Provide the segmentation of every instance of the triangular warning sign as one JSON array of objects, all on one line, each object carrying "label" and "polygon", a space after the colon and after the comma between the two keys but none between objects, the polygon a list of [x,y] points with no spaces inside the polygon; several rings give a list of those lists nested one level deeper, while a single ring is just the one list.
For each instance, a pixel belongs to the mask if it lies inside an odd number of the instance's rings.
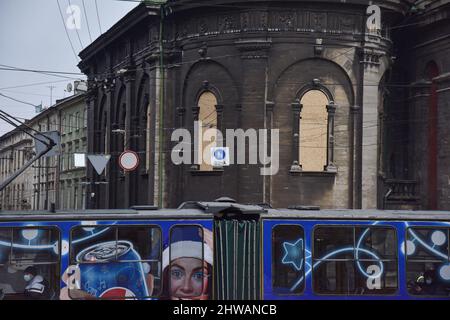
[{"label": "triangular warning sign", "polygon": [[99,175],[101,175],[106,167],[111,157],[111,155],[87,155],[87,157],[98,174]]}]

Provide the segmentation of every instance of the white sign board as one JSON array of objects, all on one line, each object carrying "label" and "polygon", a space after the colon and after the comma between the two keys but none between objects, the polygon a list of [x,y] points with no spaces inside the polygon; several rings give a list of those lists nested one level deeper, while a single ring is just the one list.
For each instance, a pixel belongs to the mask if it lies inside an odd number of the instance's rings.
[{"label": "white sign board", "polygon": [[79,153],[75,153],[74,156],[74,166],[77,168],[82,167],[86,167],[86,158],[85,154]]},{"label": "white sign board", "polygon": [[211,162],[212,166],[217,167],[229,166],[230,164],[229,148],[227,147],[214,147],[216,148],[211,148]]}]

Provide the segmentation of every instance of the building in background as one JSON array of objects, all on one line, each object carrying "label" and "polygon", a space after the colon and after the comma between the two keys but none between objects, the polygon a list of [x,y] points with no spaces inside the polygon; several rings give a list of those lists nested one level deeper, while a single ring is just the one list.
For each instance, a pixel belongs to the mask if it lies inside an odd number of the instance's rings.
[{"label": "building in background", "polygon": [[[59,202],[59,183],[58,179],[59,171],[59,155],[52,156],[44,156],[34,163],[31,167],[33,170],[33,191],[32,198],[33,210],[49,210],[54,206],[56,209]],[[60,121],[57,109],[58,103],[57,104],[46,109],[27,122],[27,126],[28,126],[39,132],[59,131]]]},{"label": "building in background", "polygon": [[[381,7],[381,22],[376,30],[366,25],[369,2],[356,0],[298,1],[262,1],[252,5],[247,1],[217,0],[214,6],[191,0],[173,0],[167,2],[163,11],[159,6],[142,3],[80,53],[80,68],[88,77],[90,83],[88,97],[89,119],[89,152],[113,155],[105,177],[98,177],[93,170],[88,169],[89,179],[104,179],[109,184],[93,185],[90,208],[127,208],[133,205],[152,204],[167,207],[175,207],[187,200],[213,200],[221,196],[229,196],[242,203],[269,203],[276,208],[297,205],[318,205],[323,208],[376,208],[382,193],[378,191],[380,118],[378,111],[382,102],[379,93],[386,72],[393,66],[395,46],[393,30],[410,14],[412,3],[408,1],[371,1]],[[277,175],[263,177],[260,173],[261,164],[232,165],[222,168],[190,164],[174,165],[169,154],[175,145],[170,139],[174,128],[185,128],[193,132],[195,120],[202,120],[205,126],[216,128],[223,132],[227,129],[280,129],[280,166]],[[132,149],[140,155],[140,166],[134,172],[124,172],[118,165],[118,157],[126,149]]]},{"label": "building in background", "polygon": [[[248,1],[220,0],[212,6],[193,0],[169,0],[161,11],[160,5],[141,3],[80,53],[80,69],[88,76],[87,107],[87,133],[73,131],[62,133],[64,157],[60,158],[61,165],[53,166],[52,159],[42,160],[33,173],[33,208],[48,207],[50,202],[66,208],[78,206],[80,185],[89,208],[128,208],[133,205],[155,204],[164,207],[175,207],[188,200],[213,200],[221,196],[229,196],[242,203],[269,203],[273,206],[318,205],[322,208],[450,209],[450,41],[450,0],[388,0],[384,1],[336,0],[297,1],[263,0],[252,6]],[[225,167],[172,163],[170,153],[177,143],[170,140],[173,130],[184,127],[193,133],[196,120],[201,120],[206,127],[220,129],[280,129],[279,172],[272,176],[261,176],[261,164],[232,165]],[[86,178],[73,165],[73,153],[85,151],[85,140],[88,153],[113,157],[101,175],[88,165]],[[46,113],[34,121],[37,128],[48,130],[59,125],[61,132],[78,127],[70,122],[78,108],[70,106],[65,116],[58,112],[58,120]],[[119,154],[129,149],[138,152],[140,161],[137,169],[127,173],[119,165]],[[14,164],[10,153],[18,139],[6,134],[2,151],[9,171]],[[374,29],[366,23],[373,11],[367,12],[369,3],[381,8],[380,25]],[[19,184],[8,193],[7,199],[11,199],[25,187]],[[191,153],[208,150],[197,150],[192,146]],[[56,181],[53,172],[63,180]],[[51,171],[59,167],[64,172]]]},{"label": "building in background", "polygon": [[87,119],[85,99],[85,94],[77,94],[70,99],[65,101],[58,109],[59,115],[61,122],[60,126],[61,138],[60,173],[59,179],[60,181],[59,191],[60,197],[59,201],[60,205],[60,209],[84,209],[86,201],[86,167],[75,167],[74,154],[78,153],[84,155],[87,151]]},{"label": "building in background", "polygon": [[[61,143],[59,152],[53,156],[43,157],[37,161],[20,175],[4,190],[0,194],[1,208],[5,210],[35,210],[66,209],[78,209],[83,208],[85,199],[85,168],[75,168],[73,158],[74,153],[84,153],[86,149],[86,113],[85,94],[81,85],[77,84],[73,95],[57,101],[55,105],[45,109],[33,118],[25,122],[26,126],[19,127],[34,136],[34,131],[43,132],[57,131],[60,135]],[[35,140],[29,135],[18,129],[14,130],[0,137],[0,169],[2,181],[10,176],[35,155]]]},{"label": "building in background", "polygon": [[387,201],[391,208],[395,208],[401,203],[408,199],[422,209],[435,210],[450,210],[450,43],[450,0],[417,0],[412,4],[412,13],[401,23],[409,27],[400,28],[395,40],[396,48],[396,62],[385,78],[396,84],[384,90],[384,107],[380,113],[384,135],[382,139],[382,170],[385,188],[381,194],[389,194]]},{"label": "building in background", "polygon": [[[9,177],[29,160],[33,157],[34,149],[34,143],[32,137],[17,129],[7,133],[0,138],[0,180],[3,181]],[[3,210],[31,210],[33,206],[33,169],[29,168],[10,184],[4,191],[0,193],[0,208]],[[21,126],[22,130],[25,127]]]},{"label": "building in background", "polygon": [[[450,0],[344,1],[262,1],[253,7],[247,2],[221,0],[210,6],[191,0],[170,0],[161,11],[158,5],[140,4],[109,30],[80,53],[80,67],[87,75],[90,83],[87,103],[89,108],[88,152],[109,154],[113,157],[103,177],[88,169],[89,179],[107,182],[92,186],[90,208],[127,208],[133,205],[146,204],[174,207],[187,200],[212,200],[225,195],[244,203],[269,203],[276,207],[296,205],[318,205],[323,208],[357,208],[450,209],[450,145],[448,141],[450,49]],[[195,120],[202,120],[207,126],[219,129],[280,129],[280,170],[275,176],[262,177],[259,164],[232,165],[224,168],[193,165],[173,165],[169,155],[175,144],[169,139],[174,127],[192,130]],[[126,149],[136,150],[142,159],[137,170],[125,173],[118,165],[118,157]],[[367,12],[369,4],[381,8],[381,22],[375,29],[366,23],[374,11]]]}]

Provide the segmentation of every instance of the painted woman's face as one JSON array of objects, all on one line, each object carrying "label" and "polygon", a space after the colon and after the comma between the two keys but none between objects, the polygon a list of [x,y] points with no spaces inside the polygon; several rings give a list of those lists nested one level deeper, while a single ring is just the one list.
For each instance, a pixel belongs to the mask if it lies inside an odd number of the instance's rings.
[{"label": "painted woman's face", "polygon": [[208,282],[208,272],[205,261],[203,264],[201,260],[194,258],[178,258],[171,263],[170,276],[170,293],[171,299],[205,300],[209,298],[207,294]]}]

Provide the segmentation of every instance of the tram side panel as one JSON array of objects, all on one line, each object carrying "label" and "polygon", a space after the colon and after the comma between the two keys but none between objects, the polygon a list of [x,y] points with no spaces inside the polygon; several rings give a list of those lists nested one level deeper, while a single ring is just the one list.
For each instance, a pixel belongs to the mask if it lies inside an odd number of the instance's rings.
[{"label": "tram side panel", "polygon": [[26,299],[25,289],[29,284],[24,278],[24,272],[27,267],[35,268],[39,276],[45,279],[49,292],[41,297],[45,299],[210,299],[212,290],[213,252],[212,220],[177,221],[167,220],[132,221],[121,220],[119,221],[72,221],[6,222],[0,223],[0,287],[5,295],[4,299]]},{"label": "tram side panel", "polygon": [[450,263],[449,250],[450,224],[446,222],[352,221],[322,221],[264,219],[262,228],[263,254],[263,299],[281,299],[285,300],[308,299],[450,299]]}]

